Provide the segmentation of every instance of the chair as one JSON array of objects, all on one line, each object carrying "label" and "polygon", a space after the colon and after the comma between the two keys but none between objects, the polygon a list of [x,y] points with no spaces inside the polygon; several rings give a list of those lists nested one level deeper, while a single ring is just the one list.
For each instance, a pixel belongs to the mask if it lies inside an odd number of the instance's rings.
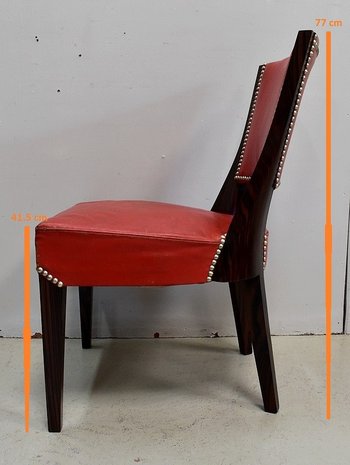
[{"label": "chair", "polygon": [[79,286],[82,344],[83,348],[91,348],[91,337],[93,286],[157,286],[202,283],[217,281],[229,283],[240,351],[244,355],[254,352],[265,412],[278,412],[278,399],[268,318],[263,272],[267,254],[267,240],[266,221],[273,191],[280,185],[282,169],[307,78],[318,53],[318,39],[314,31],[299,31],[291,56],[259,67],[244,132],[236,157],[211,211],[157,202],[139,201],[101,201],[80,203],[39,224],[36,229],[36,258],[39,277],[48,426],[49,431],[60,432],[62,425],[66,290],[68,286]]}]

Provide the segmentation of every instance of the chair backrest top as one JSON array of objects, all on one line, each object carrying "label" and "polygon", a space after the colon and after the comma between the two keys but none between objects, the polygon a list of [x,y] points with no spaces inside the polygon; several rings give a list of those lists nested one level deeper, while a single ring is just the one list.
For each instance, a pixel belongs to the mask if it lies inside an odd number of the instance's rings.
[{"label": "chair backrest top", "polygon": [[[280,185],[282,169],[304,89],[308,77],[318,52],[318,37],[314,31],[299,31],[291,55],[285,59],[265,64],[259,67],[244,131],[238,151],[228,176],[214,205],[212,210],[230,213],[234,212],[233,194],[224,191],[231,191],[235,189],[234,185],[252,183],[256,177],[261,182],[264,177],[273,189]],[[229,197],[231,205],[225,205]]]},{"label": "chair backrest top", "polygon": [[[242,143],[235,178],[239,182],[246,182],[250,180],[262,153],[270,131],[273,130],[273,121],[279,101],[283,96],[282,90],[284,85],[289,92],[293,90],[298,90],[293,103],[293,108],[288,109],[292,112],[289,119],[288,130],[285,138],[278,171],[275,178],[273,188],[279,187],[283,164],[304,88],[305,84],[318,52],[318,39],[314,31],[299,31],[291,56],[279,61],[268,63],[260,66],[257,77]],[[297,72],[298,82],[290,83],[291,71]],[[301,64],[300,55],[304,58]],[[296,70],[296,61],[298,65]]]}]

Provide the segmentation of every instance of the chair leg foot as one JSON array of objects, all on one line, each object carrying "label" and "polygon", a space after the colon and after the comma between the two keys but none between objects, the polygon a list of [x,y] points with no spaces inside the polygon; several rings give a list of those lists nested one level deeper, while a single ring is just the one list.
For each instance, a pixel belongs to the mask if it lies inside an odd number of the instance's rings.
[{"label": "chair leg foot", "polygon": [[265,411],[271,413],[277,413],[279,408],[278,395],[273,356],[269,324],[264,279],[262,274],[248,281],[252,298],[252,340],[255,358]]},{"label": "chair leg foot", "polygon": [[252,353],[251,319],[251,314],[249,306],[249,302],[247,302],[247,294],[245,291],[245,281],[241,281],[237,282],[230,282],[229,286],[235,321],[240,353],[244,355],[248,355]]},{"label": "chair leg foot", "polygon": [[48,429],[51,432],[60,432],[62,428],[63,393],[64,371],[65,324],[66,302],[66,287],[59,288],[48,281],[43,277],[39,276],[40,295],[43,341],[43,348],[46,396],[47,407]]},{"label": "chair leg foot", "polygon": [[92,319],[93,292],[93,287],[79,287],[80,314],[81,328],[82,344],[82,348],[85,349],[91,348]]}]

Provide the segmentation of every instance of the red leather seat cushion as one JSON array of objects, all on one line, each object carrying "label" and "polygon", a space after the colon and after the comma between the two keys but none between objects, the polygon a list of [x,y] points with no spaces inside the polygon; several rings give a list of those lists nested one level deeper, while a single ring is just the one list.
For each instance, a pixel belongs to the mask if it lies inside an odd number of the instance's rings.
[{"label": "red leather seat cushion", "polygon": [[170,204],[145,201],[101,201],[80,203],[39,224],[36,229],[36,264],[67,285],[90,286],[103,285],[145,285],[150,286],[180,284],[203,283],[207,281],[209,269],[223,234],[228,231],[232,216],[199,209]]}]

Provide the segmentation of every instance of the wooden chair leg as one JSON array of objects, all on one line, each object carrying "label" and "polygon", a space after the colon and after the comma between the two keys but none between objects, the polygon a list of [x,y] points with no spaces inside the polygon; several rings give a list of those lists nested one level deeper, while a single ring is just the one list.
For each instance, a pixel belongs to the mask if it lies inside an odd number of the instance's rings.
[{"label": "wooden chair leg", "polygon": [[43,348],[46,396],[47,407],[48,429],[51,432],[60,432],[62,428],[63,392],[64,370],[65,323],[66,305],[66,287],[60,288],[41,276],[39,278],[43,342]]},{"label": "wooden chair leg", "polygon": [[85,349],[91,348],[92,317],[93,293],[93,287],[79,287],[80,314],[81,327],[82,343],[82,348]]},{"label": "wooden chair leg", "polygon": [[240,353],[244,355],[252,354],[252,352],[251,324],[250,301],[246,302],[246,295],[244,284],[241,280],[240,282],[235,282],[229,283],[229,286],[235,321],[237,334],[239,345]]},{"label": "wooden chair leg", "polygon": [[252,299],[251,313],[252,321],[252,340],[256,364],[258,373],[265,411],[271,413],[277,413],[279,405],[273,355],[269,324],[263,272],[260,275],[252,279],[246,281],[247,285],[247,289]]}]

